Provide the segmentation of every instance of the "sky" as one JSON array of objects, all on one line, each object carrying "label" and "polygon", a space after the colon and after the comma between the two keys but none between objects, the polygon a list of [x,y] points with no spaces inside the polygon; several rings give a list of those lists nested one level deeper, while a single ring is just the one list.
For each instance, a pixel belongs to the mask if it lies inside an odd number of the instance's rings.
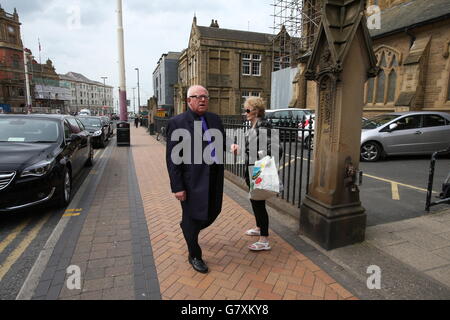
[{"label": "sky", "polygon": [[[41,58],[43,64],[50,58],[58,74],[64,74],[70,71],[80,73],[92,80],[102,82],[101,77],[108,77],[106,84],[118,89],[119,79],[117,37],[117,0],[0,0],[1,7],[11,14],[16,7],[18,12],[21,25],[22,40],[25,47],[30,49],[39,62],[39,38],[41,45]],[[197,17],[197,25],[209,26],[212,19],[217,20],[221,28],[269,33],[273,33],[273,8],[269,0],[123,0],[127,94],[128,99],[133,100],[133,87],[137,87],[137,73],[134,68],[140,68],[141,105],[146,104],[147,99],[153,96],[152,75],[162,54],[172,51],[181,51],[187,47],[194,13]]]}]

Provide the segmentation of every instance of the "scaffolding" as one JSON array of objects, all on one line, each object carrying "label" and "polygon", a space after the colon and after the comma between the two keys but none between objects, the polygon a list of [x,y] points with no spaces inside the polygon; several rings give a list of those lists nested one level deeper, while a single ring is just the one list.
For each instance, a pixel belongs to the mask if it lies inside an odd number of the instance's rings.
[{"label": "scaffolding", "polygon": [[[321,0],[274,0],[272,5],[274,11],[273,16],[274,22],[272,27],[274,36],[273,47],[273,71],[283,69],[295,64],[298,58],[311,50],[321,19]],[[288,35],[285,34],[284,29]]]}]

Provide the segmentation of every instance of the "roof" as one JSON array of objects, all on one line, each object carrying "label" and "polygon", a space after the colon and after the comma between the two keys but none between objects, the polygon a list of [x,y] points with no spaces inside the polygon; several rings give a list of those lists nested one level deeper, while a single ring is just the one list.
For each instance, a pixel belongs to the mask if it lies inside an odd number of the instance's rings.
[{"label": "roof", "polygon": [[389,34],[400,32],[408,28],[416,27],[424,24],[446,19],[450,19],[450,0],[412,0],[382,11],[381,14],[381,30],[370,30],[370,33],[373,38],[377,38]]},{"label": "roof", "polygon": [[1,117],[19,117],[35,119],[47,119],[60,120],[64,119],[68,117],[73,117],[73,116],[62,114],[0,114]]},{"label": "roof", "polygon": [[245,31],[227,29],[212,27],[197,26],[201,37],[216,39],[220,39],[237,41],[241,41],[259,43],[265,44],[272,43],[274,36],[271,34],[262,33]]}]

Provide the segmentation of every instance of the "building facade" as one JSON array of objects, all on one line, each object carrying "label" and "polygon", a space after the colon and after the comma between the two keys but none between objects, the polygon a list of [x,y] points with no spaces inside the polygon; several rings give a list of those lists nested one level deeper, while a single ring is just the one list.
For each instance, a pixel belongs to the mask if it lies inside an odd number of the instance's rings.
[{"label": "building facade", "polygon": [[238,114],[242,112],[242,107],[246,98],[250,96],[260,96],[270,103],[271,75],[273,67],[272,60],[273,50],[272,46],[274,37],[269,34],[226,29],[220,28],[218,21],[213,21],[209,27],[199,26],[194,16],[188,48],[182,52],[179,60],[178,75],[178,82],[175,86],[175,109],[177,114],[186,111],[186,96],[188,88],[192,85],[198,84],[208,88],[210,96],[210,111],[223,115]]},{"label": "building facade", "polygon": [[93,81],[81,74],[73,72],[69,72],[64,75],[59,75],[60,80],[70,87],[70,96],[69,107],[71,113],[76,113],[83,109],[90,109],[94,115],[104,115],[114,113],[114,104],[113,87],[96,81]]},{"label": "building facade", "polygon": [[153,74],[153,85],[154,95],[157,99],[158,103],[158,108],[165,108],[169,115],[174,114],[174,87],[178,80],[178,61],[182,53],[176,52],[171,52],[162,55]]},{"label": "building facade", "polygon": [[[379,22],[381,29],[369,29],[372,38],[373,46],[381,71],[376,78],[372,78],[366,83],[364,95],[365,99],[364,116],[369,117],[388,112],[403,111],[439,111],[450,112],[450,0],[366,0],[366,8],[375,5],[381,9]],[[300,106],[313,109],[317,108],[317,89],[314,82],[302,81],[302,74],[298,74],[297,95],[300,102],[303,93],[304,103]],[[300,73],[304,72],[303,67],[305,62],[299,64]],[[314,27],[304,29],[315,33]],[[319,6],[319,0],[314,5]]]},{"label": "building facade", "polygon": [[32,83],[34,88],[33,95],[34,102],[32,108],[32,113],[60,113],[64,114],[70,112],[70,107],[69,103],[71,98],[69,85],[60,80],[59,76],[56,71],[52,61],[49,58],[45,64],[41,64],[33,60],[31,69],[32,79]]},{"label": "building facade", "polygon": [[27,112],[26,108],[26,96],[23,46],[21,38],[21,32],[19,18],[17,11],[15,9],[13,14],[7,13],[4,9],[0,7],[0,106],[1,112],[7,112],[22,113]]}]

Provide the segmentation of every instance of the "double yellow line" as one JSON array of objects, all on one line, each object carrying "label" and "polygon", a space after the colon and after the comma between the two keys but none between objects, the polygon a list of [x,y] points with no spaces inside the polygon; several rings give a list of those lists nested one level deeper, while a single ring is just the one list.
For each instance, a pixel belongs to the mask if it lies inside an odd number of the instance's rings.
[{"label": "double yellow line", "polygon": [[[47,214],[30,230],[26,236],[17,246],[6,259],[5,261],[0,264],[0,282],[6,274],[16,262],[22,255],[27,248],[37,236],[42,228],[50,218],[50,214]],[[28,225],[32,219],[28,219],[14,229],[14,231],[5,238],[0,244],[0,253],[2,253],[17,237]]]},{"label": "double yellow line", "polygon": [[[427,189],[421,188],[414,186],[387,179],[367,174],[364,174],[364,178],[365,177],[388,183],[391,185],[392,199],[398,201],[400,200],[399,187],[400,186],[419,191],[427,193]],[[309,161],[307,160],[309,159],[299,157],[298,156],[296,160],[295,156],[291,161],[289,161],[283,165],[280,166],[279,170],[283,170],[282,169],[289,166],[298,159],[299,160]],[[432,192],[436,194],[437,192],[433,191]],[[311,163],[314,160],[310,160]]]}]

